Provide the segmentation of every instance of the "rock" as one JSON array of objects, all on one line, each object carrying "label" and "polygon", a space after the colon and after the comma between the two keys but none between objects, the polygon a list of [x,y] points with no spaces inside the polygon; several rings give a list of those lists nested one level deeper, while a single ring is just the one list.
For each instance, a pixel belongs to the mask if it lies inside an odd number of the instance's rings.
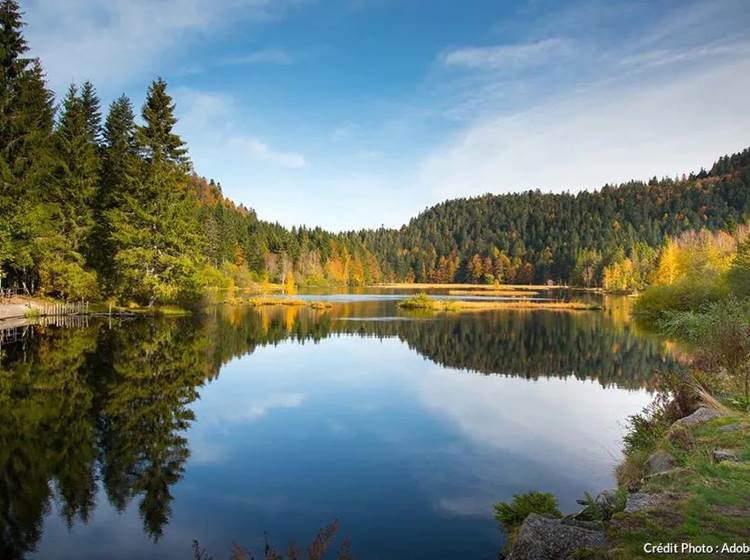
[{"label": "rock", "polygon": [[603,531],[585,529],[578,526],[567,524],[558,519],[549,518],[532,513],[524,521],[519,530],[511,551],[510,558],[514,560],[566,560],[575,550],[586,547],[595,547],[607,544]]},{"label": "rock", "polygon": [[628,495],[624,512],[627,513],[633,513],[651,509],[659,505],[663,500],[663,496],[659,494],[651,494],[636,492]]},{"label": "rock", "polygon": [[690,428],[707,422],[722,415],[715,410],[705,407],[701,407],[690,415],[676,421],[673,425],[681,425]]},{"label": "rock", "polygon": [[612,510],[616,508],[618,503],[618,497],[616,491],[612,490],[604,490],[598,494],[595,500],[600,507]]},{"label": "rock", "polygon": [[714,462],[718,463],[724,461],[738,461],[738,456],[736,450],[726,449],[715,449],[712,454]]},{"label": "rock", "polygon": [[720,427],[719,430],[721,432],[728,433],[745,430],[749,427],[747,423],[737,422],[739,423],[728,424]]},{"label": "rock", "polygon": [[649,475],[655,474],[670,470],[676,467],[677,464],[673,456],[667,452],[662,450],[658,450],[650,455],[646,462],[646,467]]}]

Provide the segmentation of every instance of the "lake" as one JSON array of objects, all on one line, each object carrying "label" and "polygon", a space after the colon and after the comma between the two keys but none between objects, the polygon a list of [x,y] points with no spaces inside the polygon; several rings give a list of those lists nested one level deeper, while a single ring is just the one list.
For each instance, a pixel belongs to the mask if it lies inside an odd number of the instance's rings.
[{"label": "lake", "polygon": [[329,309],[297,307],[214,307],[188,318],[91,319],[65,328],[37,326],[4,341],[0,361],[0,558],[132,558],[189,559],[194,538],[216,559],[229,557],[234,542],[261,554],[265,536],[281,550],[290,540],[307,546],[321,526],[339,520],[337,543],[349,535],[355,559],[496,558],[505,538],[493,518],[493,503],[533,489],[556,493],[563,511],[574,511],[576,498],[612,487],[626,419],[650,403],[659,373],[679,367],[661,342],[638,333],[617,300],[603,312],[506,311],[427,315],[401,311],[392,296],[334,295]]}]

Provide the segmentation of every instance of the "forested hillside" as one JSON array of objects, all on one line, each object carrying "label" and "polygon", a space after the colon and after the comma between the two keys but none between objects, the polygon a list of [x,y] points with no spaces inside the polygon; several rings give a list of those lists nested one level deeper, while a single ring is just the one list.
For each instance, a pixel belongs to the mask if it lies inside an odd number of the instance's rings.
[{"label": "forested hillside", "polygon": [[427,210],[400,229],[380,229],[334,234],[318,228],[287,228],[259,220],[254,211],[224,198],[219,184],[200,177],[190,161],[187,147],[176,132],[175,105],[160,77],[149,86],[139,119],[130,98],[120,96],[103,112],[94,84],[71,85],[59,103],[47,86],[41,61],[29,58],[21,14],[15,0],[0,0],[0,284],[65,299],[110,297],[147,304],[196,298],[206,287],[247,287],[270,281],[313,285],[364,284],[384,281],[532,283],[548,281],[621,290],[642,287],[654,269],[668,237],[700,228],[732,230],[750,217],[750,150],[719,160],[711,169],[694,175],[603,187],[600,191],[574,194],[543,194],[539,191],[447,201]]},{"label": "forested hillside", "polygon": [[536,191],[446,201],[425,211],[397,232],[384,230],[362,233],[363,239],[379,255],[382,273],[402,280],[525,283],[551,281],[592,287],[627,280],[636,284],[646,279],[638,277],[652,268],[667,237],[702,228],[732,230],[750,217],[750,149],[741,153],[721,158],[710,170],[676,178],[627,183],[617,186],[607,185],[597,192],[546,194]]}]

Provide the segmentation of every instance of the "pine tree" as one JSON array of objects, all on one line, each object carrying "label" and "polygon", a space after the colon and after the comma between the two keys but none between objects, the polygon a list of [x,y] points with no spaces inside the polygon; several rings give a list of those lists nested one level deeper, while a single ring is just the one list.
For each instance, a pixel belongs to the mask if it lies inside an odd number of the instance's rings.
[{"label": "pine tree", "polygon": [[150,86],[147,93],[147,99],[142,111],[142,116],[147,125],[139,129],[140,142],[144,148],[146,159],[154,163],[169,163],[186,172],[189,168],[189,160],[187,156],[187,149],[181,138],[172,131],[177,120],[174,114],[175,105],[166,90],[167,84],[162,78],[158,78]]},{"label": "pine tree", "polygon": [[202,251],[195,197],[187,191],[189,165],[184,144],[179,136],[172,131],[176,121],[172,99],[167,93],[165,81],[159,79],[150,86],[142,114],[145,124],[137,132],[146,158],[137,188],[132,192],[123,192],[117,199],[117,205],[107,212],[114,252],[114,266],[120,295],[150,305],[159,302],[172,301],[195,293],[197,289],[197,270]]},{"label": "pine tree", "polygon": [[3,0],[0,4],[0,281],[5,276],[32,289],[35,280],[36,252],[33,242],[40,237],[39,229],[47,220],[45,209],[39,205],[38,195],[51,169],[50,138],[53,118],[52,95],[46,86],[41,66],[38,61],[26,57],[27,45],[21,32],[23,25],[18,4],[12,0]]},{"label": "pine tree", "polygon": [[81,88],[80,98],[81,106],[86,122],[86,126],[89,142],[98,148],[101,142],[102,127],[101,126],[101,114],[100,101],[93,85],[90,81],[85,81]]},{"label": "pine tree", "polygon": [[114,275],[113,255],[115,248],[112,238],[112,229],[107,213],[115,207],[124,203],[124,197],[133,196],[140,180],[141,164],[134,113],[131,101],[127,96],[123,95],[111,103],[102,132],[103,140],[100,152],[102,161],[100,182],[95,203],[95,225],[92,238],[96,240],[93,249],[92,259],[99,274],[105,293],[113,292],[115,282]]},{"label": "pine tree", "polygon": [[100,164],[96,146],[92,141],[89,126],[90,117],[75,86],[71,84],[64,100],[61,116],[54,134],[55,155],[57,159],[54,179],[42,194],[42,199],[54,216],[54,230],[47,238],[47,249],[39,264],[40,286],[43,291],[67,298],[92,297],[96,291],[96,276],[86,265],[87,256],[92,253],[89,243],[94,224],[94,205],[99,176]]},{"label": "pine tree", "polygon": [[133,194],[141,171],[140,165],[139,146],[137,139],[137,131],[133,109],[130,99],[123,95],[111,103],[103,131],[103,140],[102,176],[99,197],[99,207],[106,210],[114,204],[116,199],[124,194]]}]

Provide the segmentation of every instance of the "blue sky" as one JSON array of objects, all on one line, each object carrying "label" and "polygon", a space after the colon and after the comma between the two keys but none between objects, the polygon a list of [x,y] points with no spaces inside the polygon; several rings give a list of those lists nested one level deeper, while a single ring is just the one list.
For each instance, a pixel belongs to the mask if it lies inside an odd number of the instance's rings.
[{"label": "blue sky", "polygon": [[159,74],[167,80],[178,105],[178,131],[188,141],[197,172],[222,183],[226,195],[256,209],[260,217],[290,225],[320,225],[334,230],[400,225],[426,207],[447,198],[539,188],[544,191],[579,190],[618,181],[687,172],[709,164],[719,155],[750,146],[750,114],[747,103],[750,80],[750,6],[746,0],[602,2],[390,0],[108,0],[22,0],[32,52],[42,58],[51,86],[59,93],[71,81],[92,80],[106,103],[125,91],[140,108],[148,82]]}]

